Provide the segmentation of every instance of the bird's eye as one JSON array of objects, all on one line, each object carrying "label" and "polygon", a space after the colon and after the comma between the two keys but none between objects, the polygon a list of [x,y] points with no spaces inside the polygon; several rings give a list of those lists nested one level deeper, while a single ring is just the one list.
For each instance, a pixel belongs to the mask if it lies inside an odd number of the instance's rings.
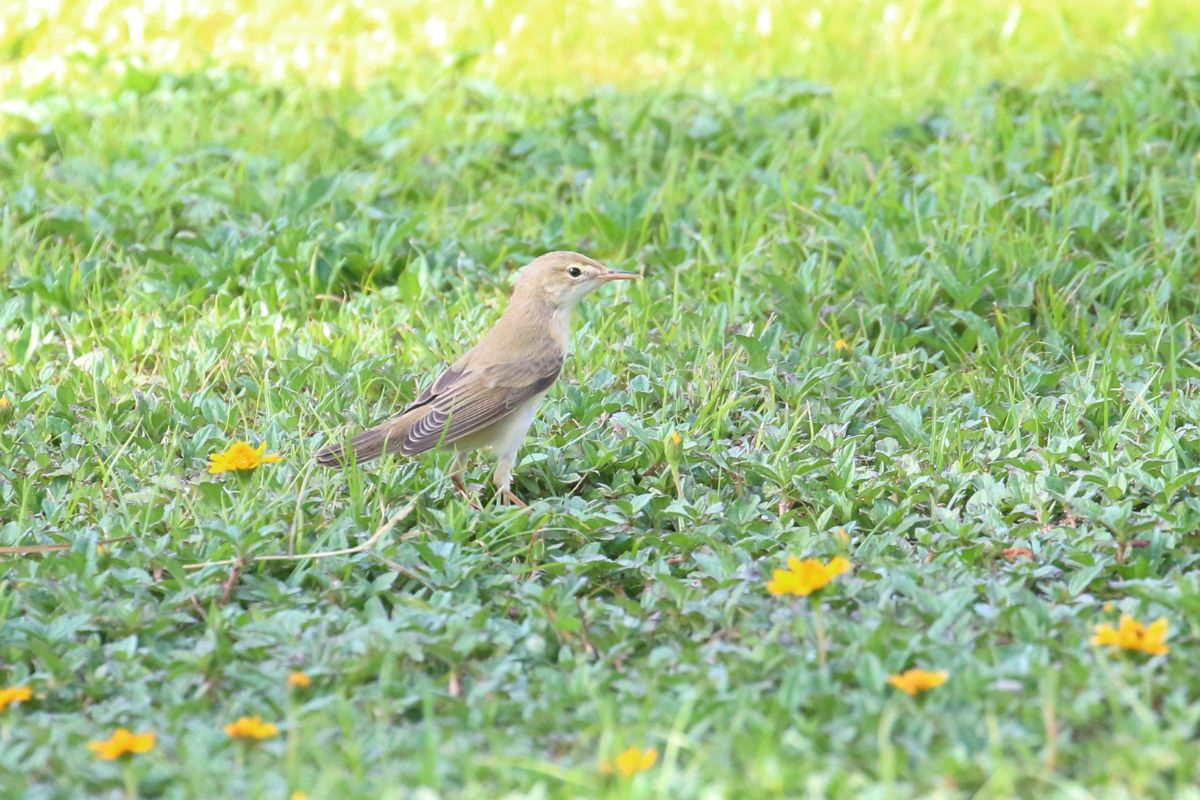
[{"label": "bird's eye", "polygon": [[574,266],[567,269],[568,274],[572,277],[579,277],[582,273],[581,268]]}]

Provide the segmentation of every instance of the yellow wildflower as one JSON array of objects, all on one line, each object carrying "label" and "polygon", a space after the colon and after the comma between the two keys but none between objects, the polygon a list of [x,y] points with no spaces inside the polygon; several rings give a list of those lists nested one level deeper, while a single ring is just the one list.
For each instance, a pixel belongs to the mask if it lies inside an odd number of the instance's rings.
[{"label": "yellow wildflower", "polygon": [[1108,624],[1097,625],[1092,644],[1099,646],[1110,646],[1118,649],[1139,651],[1153,655],[1166,655],[1170,649],[1165,643],[1168,633],[1169,621],[1164,617],[1147,626],[1134,620],[1131,615],[1125,614],[1121,618],[1117,629]]},{"label": "yellow wildflower", "polygon": [[232,738],[239,739],[254,739],[261,740],[271,738],[277,735],[278,729],[275,724],[266,723],[258,716],[242,717],[235,722],[224,727],[225,733]]},{"label": "yellow wildflower", "polygon": [[287,684],[289,688],[297,688],[302,689],[310,687],[312,682],[311,678],[303,672],[299,671],[294,671],[289,676],[287,680]]},{"label": "yellow wildflower", "polygon": [[673,431],[671,435],[671,440],[674,446],[678,446],[682,444],[682,437],[677,431]]},{"label": "yellow wildflower", "polygon": [[307,800],[308,797],[306,793],[301,791],[297,791],[292,793],[291,800]]},{"label": "yellow wildflower", "polygon": [[14,413],[13,405],[7,397],[0,396],[0,423],[4,423],[11,419]]},{"label": "yellow wildflower", "polygon": [[636,747],[630,747],[618,755],[615,761],[615,769],[613,762],[605,761],[601,763],[601,770],[606,773],[619,772],[623,778],[630,778],[638,773],[652,768],[657,761],[658,753],[654,747],[643,750]]},{"label": "yellow wildflower", "polygon": [[844,351],[850,349],[850,344],[843,338],[839,338],[835,341],[834,346],[835,351]]},{"label": "yellow wildflower", "polygon": [[151,732],[136,734],[125,728],[118,728],[108,740],[90,742],[88,748],[100,758],[106,760],[115,760],[125,755],[145,753],[153,749],[156,743],[156,735]]},{"label": "yellow wildflower", "polygon": [[253,470],[264,464],[281,462],[282,458],[278,454],[266,454],[267,444],[263,443],[257,448],[252,447],[248,442],[242,441],[233,445],[226,451],[209,455],[209,474],[216,474],[232,471],[246,471]]},{"label": "yellow wildflower", "polygon": [[944,671],[931,672],[914,668],[899,674],[893,675],[888,678],[888,683],[912,696],[919,694],[942,685],[948,680],[949,674]]},{"label": "yellow wildflower", "polygon": [[26,686],[17,686],[0,689],[0,711],[4,711],[9,704],[16,702],[22,702],[30,700],[32,696],[32,691],[30,687]]},{"label": "yellow wildflower", "polygon": [[800,596],[806,596],[824,587],[835,578],[851,569],[851,563],[844,557],[835,557],[827,565],[815,559],[802,560],[792,557],[788,557],[788,570],[775,570],[772,578],[767,585],[768,591],[774,595],[792,594]]}]

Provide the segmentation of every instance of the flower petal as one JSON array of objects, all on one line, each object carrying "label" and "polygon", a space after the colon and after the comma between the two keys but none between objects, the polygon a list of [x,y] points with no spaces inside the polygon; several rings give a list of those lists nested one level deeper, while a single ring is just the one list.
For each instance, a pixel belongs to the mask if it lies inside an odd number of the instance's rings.
[{"label": "flower petal", "polygon": [[849,572],[852,568],[852,564],[848,559],[839,556],[832,559],[827,568],[828,572],[834,577]]}]

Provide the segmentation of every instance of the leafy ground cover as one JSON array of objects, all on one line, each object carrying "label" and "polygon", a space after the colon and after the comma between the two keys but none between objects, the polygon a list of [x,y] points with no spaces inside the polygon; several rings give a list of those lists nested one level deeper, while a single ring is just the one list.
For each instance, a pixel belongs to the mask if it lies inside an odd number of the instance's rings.
[{"label": "leafy ground cover", "polygon": [[[654,40],[619,14],[668,14],[669,6],[574,7],[534,57],[515,8],[487,6],[484,26],[416,4],[378,26],[423,44],[334,82],[314,45],[308,68],[271,74],[252,54],[295,45],[268,5],[246,12],[243,51],[214,64],[188,52],[189,17],[146,16],[139,36],[121,7],[70,5],[72,24],[13,14],[1,32],[6,93],[0,118],[0,393],[0,546],[65,545],[67,549],[0,560],[0,688],[30,686],[31,698],[0,709],[0,792],[6,796],[292,797],[1089,797],[1195,796],[1197,680],[1200,371],[1196,361],[1200,49],[1168,34],[1194,20],[1193,7],[982,3],[973,15],[946,3],[817,5],[804,22],[815,56],[797,56],[799,30],[781,6],[708,6]],[[478,514],[451,491],[442,456],[333,473],[312,466],[309,455],[332,435],[390,413],[499,314],[514,266],[566,245],[647,277],[589,302],[577,323],[576,350],[534,429],[514,484],[534,513],[491,505]],[[767,586],[791,556],[852,564],[815,596],[774,595]],[[1092,638],[1123,615],[1169,624],[1165,655],[1099,647]],[[208,474],[208,457],[244,439],[282,457],[247,474]],[[121,727],[157,735],[152,749],[110,763],[88,747]],[[188,565],[357,546],[392,521],[371,549],[315,561]],[[887,679],[913,667],[949,673],[945,683],[911,698]],[[93,42],[60,64],[72,81],[35,80],[91,30]],[[654,748],[650,768],[624,778],[619,753]],[[372,16],[346,3],[347,32],[371,36]],[[662,64],[648,79],[622,72],[639,53]],[[203,16],[224,44],[236,17]],[[834,69],[859,53],[870,70]]]}]

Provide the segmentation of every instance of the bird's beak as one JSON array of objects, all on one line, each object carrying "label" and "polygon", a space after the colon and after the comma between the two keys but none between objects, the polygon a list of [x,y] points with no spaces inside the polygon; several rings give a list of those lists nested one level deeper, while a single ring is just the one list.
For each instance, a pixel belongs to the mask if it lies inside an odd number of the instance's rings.
[{"label": "bird's beak", "polygon": [[628,280],[640,279],[642,277],[640,274],[631,272],[608,269],[606,272],[600,273],[597,277],[603,281]]}]

